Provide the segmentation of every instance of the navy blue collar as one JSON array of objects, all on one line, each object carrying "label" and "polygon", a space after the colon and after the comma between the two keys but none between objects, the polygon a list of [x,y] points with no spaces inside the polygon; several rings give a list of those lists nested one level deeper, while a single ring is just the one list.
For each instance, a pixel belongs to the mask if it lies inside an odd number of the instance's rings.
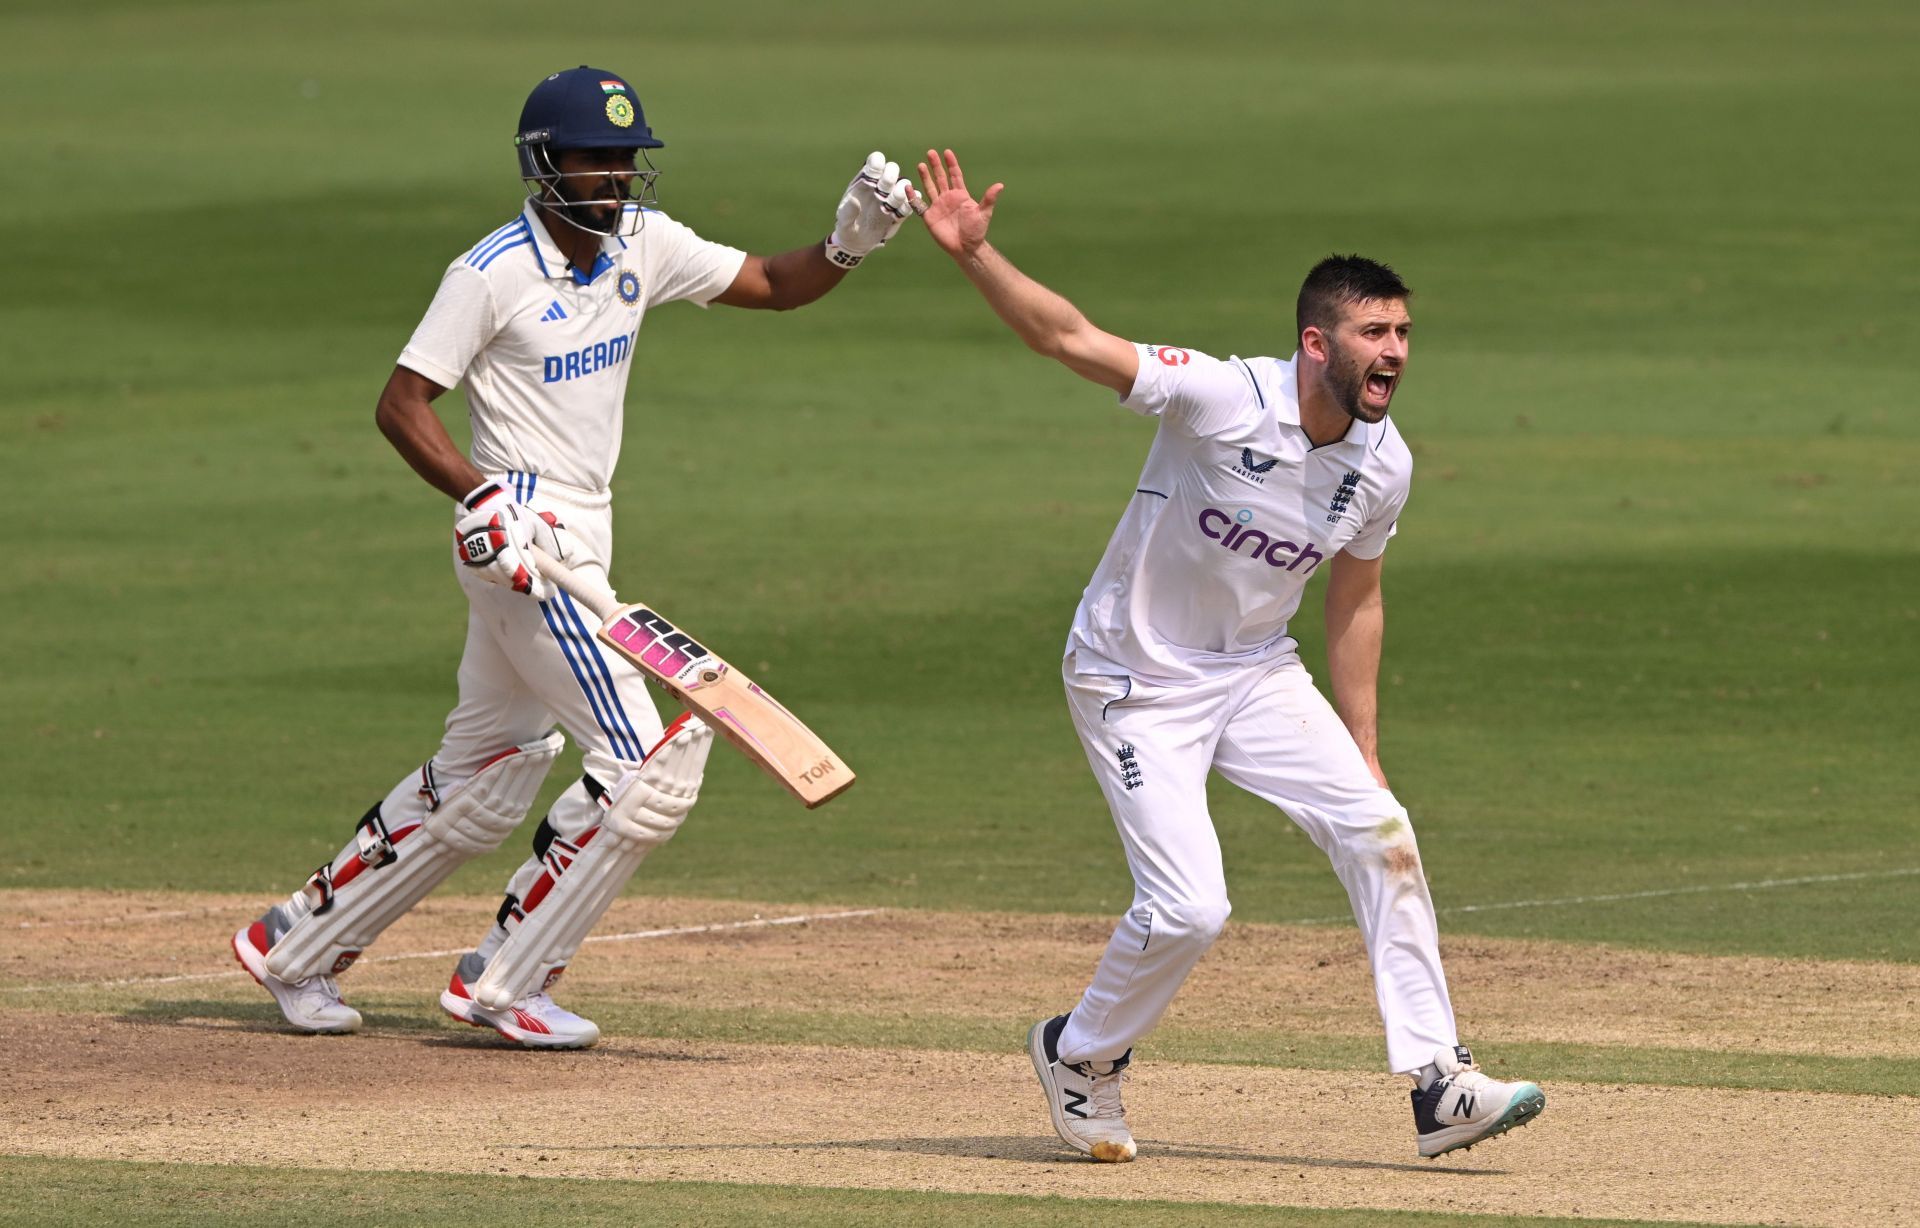
[{"label": "navy blue collar", "polygon": [[602,240],[602,249],[596,256],[592,268],[584,272],[572,267],[547,230],[539,211],[530,199],[523,206],[523,219],[527,235],[532,240],[533,256],[543,276],[550,278],[569,276],[579,286],[589,285],[617,263],[613,254],[628,246],[619,236],[609,235]]},{"label": "navy blue collar", "polygon": [[576,284],[584,286],[592,284],[600,275],[613,268],[615,262],[603,251],[597,254],[592,269],[584,272],[570,265],[566,269]]}]

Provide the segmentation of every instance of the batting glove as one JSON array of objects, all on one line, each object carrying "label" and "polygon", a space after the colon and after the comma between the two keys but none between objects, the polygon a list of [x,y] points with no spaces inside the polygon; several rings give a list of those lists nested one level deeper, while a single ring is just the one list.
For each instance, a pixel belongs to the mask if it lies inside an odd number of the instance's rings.
[{"label": "batting glove", "polygon": [[542,601],[548,597],[548,588],[525,549],[535,545],[563,563],[570,555],[571,536],[552,512],[537,512],[525,504],[513,501],[498,482],[488,481],[461,500],[466,511],[457,522],[454,530],[455,554],[462,564],[477,569],[481,578]]},{"label": "batting glove", "polygon": [[824,245],[828,259],[837,266],[848,269],[856,267],[868,255],[891,239],[911,211],[912,181],[900,178],[898,164],[885,159],[881,152],[875,151],[868,156],[865,166],[849,185],[836,208],[836,226]]}]

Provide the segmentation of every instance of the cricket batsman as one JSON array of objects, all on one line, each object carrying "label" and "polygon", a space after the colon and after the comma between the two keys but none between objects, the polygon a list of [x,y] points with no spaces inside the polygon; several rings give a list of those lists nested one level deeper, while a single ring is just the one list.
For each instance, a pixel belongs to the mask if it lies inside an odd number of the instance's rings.
[{"label": "cricket batsman", "polygon": [[[527,198],[519,214],[454,258],[379,398],[375,421],[402,457],[430,485],[453,500],[452,565],[470,606],[457,697],[438,750],[363,814],[342,852],[231,940],[238,961],[273,995],[290,1026],[308,1033],[353,1032],[362,1022],[334,981],[382,931],[468,859],[495,850],[526,816],[568,732],[582,748],[584,770],[536,826],[531,856],[510,879],[494,925],[454,969],[439,1002],[448,1014],[530,1048],[584,1048],[599,1039],[596,1024],[558,1006],[547,991],[645,854],[671,837],[695,800],[713,733],[690,715],[663,728],[640,674],[606,656],[574,600],[542,580],[527,551],[537,545],[591,582],[605,585],[612,552],[610,482],[621,450],[626,390],[646,310],[677,300],[780,311],[814,302],[893,235],[908,211],[912,185],[876,152],[842,194],[828,239],[768,258],[710,241],[657,209],[651,150],[661,148],[627,79],[586,65],[548,76],[525,99],[514,143]],[[432,406],[452,386],[464,385],[472,431],[471,457],[458,451]]]},{"label": "cricket batsman", "polygon": [[[1431,1158],[1532,1121],[1546,1101],[1535,1083],[1496,1081],[1480,1071],[1459,1039],[1438,949],[1436,919],[1409,816],[1390,790],[1377,753],[1376,686],[1383,634],[1382,557],[1408,494],[1412,455],[1387,413],[1409,361],[1409,289],[1387,266],[1356,256],[1334,256],[1313,267],[1298,295],[1294,356],[1220,359],[1187,347],[1131,343],[1095,327],[1072,303],[1024,275],[986,240],[1001,183],[972,199],[951,150],[920,164],[927,228],[1001,318],[1031,349],[1118,393],[1124,406],[1159,423],[1135,491],[1075,614],[1062,668],[1073,723],[1114,817],[1136,890],[1077,1006],[1032,1026],[1027,1045],[1060,1138],[1097,1161],[1128,1162],[1137,1154],[1120,1093],[1134,1045],[1152,1030],[1187,975],[1222,930],[1230,911],[1219,843],[1206,806],[1208,771],[1277,806],[1325,852],[1346,889],[1369,954],[1392,1072],[1410,1075],[1419,1154]],[[1331,705],[1303,667],[1287,627],[1311,578],[1324,569]]]}]

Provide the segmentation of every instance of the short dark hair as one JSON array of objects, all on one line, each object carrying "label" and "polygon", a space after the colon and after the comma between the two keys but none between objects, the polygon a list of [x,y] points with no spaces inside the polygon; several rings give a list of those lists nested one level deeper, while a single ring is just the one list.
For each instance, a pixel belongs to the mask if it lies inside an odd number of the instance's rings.
[{"label": "short dark hair", "polygon": [[1335,254],[1322,259],[1309,272],[1300,289],[1296,309],[1296,339],[1309,325],[1330,331],[1337,323],[1343,306],[1372,300],[1407,299],[1413,292],[1389,266],[1360,256]]}]

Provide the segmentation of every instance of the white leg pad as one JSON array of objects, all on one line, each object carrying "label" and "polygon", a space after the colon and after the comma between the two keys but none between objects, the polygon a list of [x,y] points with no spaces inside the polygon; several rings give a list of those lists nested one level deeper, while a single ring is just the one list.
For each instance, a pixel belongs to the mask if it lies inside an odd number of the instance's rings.
[{"label": "white leg pad", "polygon": [[375,828],[363,827],[354,846],[316,873],[289,911],[305,909],[266,954],[266,968],[286,982],[344,971],[367,945],[464,862],[498,847],[527,814],[551,765],[565,743],[559,732],[504,753],[456,788],[447,792],[419,823],[391,833],[378,826],[378,813],[369,816]]},{"label": "white leg pad", "polygon": [[508,922],[509,937],[488,962],[484,974],[470,987],[475,1003],[487,1009],[504,1010],[523,997],[541,990],[573,957],[581,943],[617,897],[649,852],[672,836],[696,800],[713,736],[711,729],[689,714],[673,724],[640,768],[626,773],[605,800],[606,808],[600,824],[564,849],[560,840],[548,849],[548,869],[521,905],[520,919]]}]

